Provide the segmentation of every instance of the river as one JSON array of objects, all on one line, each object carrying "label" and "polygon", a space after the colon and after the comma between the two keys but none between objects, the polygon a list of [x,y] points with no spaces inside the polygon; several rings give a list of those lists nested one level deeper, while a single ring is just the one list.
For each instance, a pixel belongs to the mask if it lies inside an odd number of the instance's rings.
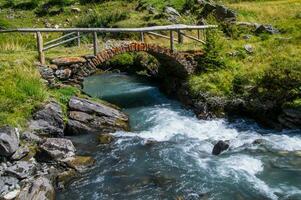
[{"label": "river", "polygon": [[[95,167],[84,173],[65,190],[58,193],[58,199],[90,200],[99,199],[109,199],[124,200],[131,199],[152,200],[159,199],[192,200],[196,199],[231,200],[247,200],[280,199],[301,200],[301,130],[294,130],[278,132],[262,128],[252,121],[244,119],[234,119],[198,120],[192,111],[185,109],[179,102],[168,98],[160,92],[155,84],[139,77],[122,74],[106,74],[88,77],[84,82],[84,89],[86,93],[119,105],[129,116],[130,120],[131,132],[119,132],[112,134],[117,138],[111,145],[98,145],[94,135],[83,135],[72,139],[78,150],[79,154],[92,155],[97,161]],[[231,148],[217,157],[211,154],[214,144],[219,140],[228,140]],[[260,139],[260,144],[252,144],[256,139]]]}]

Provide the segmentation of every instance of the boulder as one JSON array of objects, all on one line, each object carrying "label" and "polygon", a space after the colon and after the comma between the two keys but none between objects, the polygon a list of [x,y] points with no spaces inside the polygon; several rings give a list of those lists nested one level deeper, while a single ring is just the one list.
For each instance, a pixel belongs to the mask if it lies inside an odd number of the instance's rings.
[{"label": "boulder", "polygon": [[27,132],[22,133],[21,135],[21,139],[25,140],[25,141],[38,143],[42,141],[42,139],[38,136],[31,132],[25,131]]},{"label": "boulder", "polygon": [[174,23],[178,21],[179,17],[181,17],[181,16],[177,10],[172,7],[167,6],[166,8],[165,6],[164,12],[167,14],[168,18],[169,21],[174,22]]},{"label": "boulder", "polygon": [[118,109],[102,103],[93,101],[86,99],[76,97],[72,97],[69,102],[69,118],[66,129],[66,134],[74,135],[84,133],[107,133],[114,132],[120,130],[128,130],[128,117]]},{"label": "boulder", "polygon": [[16,199],[17,200],[54,200],[55,198],[55,191],[51,183],[47,178],[41,176],[39,177],[38,177],[34,180],[26,185],[22,188],[20,193]]},{"label": "boulder", "polygon": [[51,101],[43,106],[43,108],[36,112],[33,116],[33,120],[31,120],[29,124],[29,128],[37,133],[42,135],[59,137],[63,136],[64,126],[63,114],[61,106],[55,101]]},{"label": "boulder", "polygon": [[297,109],[283,109],[282,114],[281,113],[278,117],[278,121],[285,127],[288,128],[296,129],[301,128],[301,111]]},{"label": "boulder", "polygon": [[12,190],[18,186],[19,181],[16,177],[10,176],[2,176],[1,174],[0,179],[0,198],[7,194]]},{"label": "boulder", "polygon": [[19,146],[19,134],[17,129],[9,126],[5,126],[0,128],[0,156],[10,156],[17,151],[17,150]]},{"label": "boulder", "polygon": [[59,189],[64,189],[67,184],[71,181],[77,176],[78,172],[77,172],[73,169],[69,169],[67,170],[62,172],[58,174],[56,180],[56,184]]},{"label": "boulder", "polygon": [[264,33],[272,34],[276,34],[280,33],[278,29],[275,28],[271,25],[260,25],[256,28],[255,33],[259,34]]},{"label": "boulder", "polygon": [[55,79],[54,73],[53,69],[46,66],[40,66],[39,69],[40,75],[41,75],[43,79],[50,80]]},{"label": "boulder", "polygon": [[85,58],[81,57],[60,57],[62,58],[57,58],[52,60],[52,63],[60,67],[63,66],[69,66],[73,64],[83,63],[87,62]]},{"label": "boulder", "polygon": [[74,156],[76,150],[71,140],[66,139],[62,138],[48,138],[40,147],[38,154],[38,160],[45,161],[49,161],[49,159],[57,161],[70,157]]},{"label": "boulder", "polygon": [[202,2],[203,8],[201,13],[200,14],[201,18],[205,18],[216,9],[216,5],[210,2]]},{"label": "boulder", "polygon": [[18,161],[13,164],[13,165],[9,167],[5,170],[5,174],[13,176],[19,179],[23,179],[28,178],[33,175],[33,174],[35,170],[35,166],[32,162],[24,161]]},{"label": "boulder", "polygon": [[228,149],[229,148],[229,144],[221,140],[216,144],[215,143],[212,153],[214,155],[218,155],[222,152]]},{"label": "boulder", "polygon": [[236,15],[235,11],[232,10],[222,5],[216,5],[216,8],[214,12],[216,18],[221,21],[236,21]]}]

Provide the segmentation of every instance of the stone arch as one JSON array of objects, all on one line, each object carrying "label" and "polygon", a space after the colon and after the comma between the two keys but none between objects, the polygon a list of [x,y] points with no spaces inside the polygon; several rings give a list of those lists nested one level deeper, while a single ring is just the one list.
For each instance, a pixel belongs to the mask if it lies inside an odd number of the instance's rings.
[{"label": "stone arch", "polygon": [[115,56],[120,54],[132,52],[145,52],[153,56],[160,62],[161,66],[168,69],[168,70],[173,76],[184,77],[194,72],[195,66],[193,61],[186,58],[184,53],[178,52],[172,52],[170,49],[153,44],[150,44],[138,42],[128,42],[116,47],[105,49],[101,51],[95,56],[90,57],[86,58],[89,64],[96,68],[100,65],[108,61]]}]

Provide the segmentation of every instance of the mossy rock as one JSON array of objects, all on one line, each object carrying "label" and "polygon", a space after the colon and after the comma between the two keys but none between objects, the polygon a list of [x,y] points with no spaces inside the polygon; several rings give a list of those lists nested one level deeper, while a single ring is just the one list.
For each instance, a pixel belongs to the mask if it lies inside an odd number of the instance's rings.
[{"label": "mossy rock", "polygon": [[56,181],[57,179],[57,185],[59,188],[63,188],[69,183],[77,176],[77,172],[73,169],[69,169],[69,170],[63,172],[59,174],[58,175]]},{"label": "mossy rock", "polygon": [[112,143],[115,139],[112,135],[108,134],[101,134],[100,136],[99,134],[98,140],[100,144],[108,144]]},{"label": "mossy rock", "polygon": [[75,156],[67,160],[66,161],[67,166],[74,169],[78,171],[83,171],[90,167],[94,165],[96,161],[95,160],[95,159],[89,156]]}]

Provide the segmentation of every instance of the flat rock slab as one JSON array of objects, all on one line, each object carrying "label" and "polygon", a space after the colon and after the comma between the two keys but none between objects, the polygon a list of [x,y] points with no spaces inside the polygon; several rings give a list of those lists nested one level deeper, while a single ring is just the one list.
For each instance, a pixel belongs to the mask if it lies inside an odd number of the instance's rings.
[{"label": "flat rock slab", "polygon": [[58,66],[68,66],[74,64],[82,63],[86,63],[87,62],[85,58],[81,57],[60,57],[62,58],[57,58],[52,60],[52,63]]},{"label": "flat rock slab", "polygon": [[76,97],[72,97],[69,103],[69,119],[67,123],[66,128],[65,134],[70,135],[75,135],[89,133],[99,133],[97,134],[105,133],[109,133],[124,130],[128,130],[128,116],[122,112],[117,108],[106,105],[102,103],[86,99]]}]

